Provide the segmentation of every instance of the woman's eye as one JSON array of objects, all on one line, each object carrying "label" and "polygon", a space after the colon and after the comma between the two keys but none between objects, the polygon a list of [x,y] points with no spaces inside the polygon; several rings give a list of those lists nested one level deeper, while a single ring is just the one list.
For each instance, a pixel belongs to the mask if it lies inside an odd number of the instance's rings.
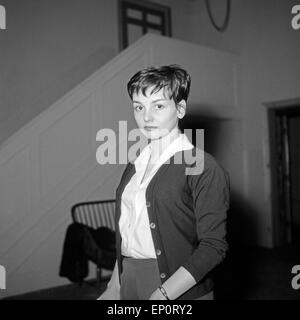
[{"label": "woman's eye", "polygon": [[134,108],[135,111],[140,111],[144,108],[140,105],[135,105]]},{"label": "woman's eye", "polygon": [[164,109],[164,105],[155,105],[155,107],[157,110],[161,110]]}]

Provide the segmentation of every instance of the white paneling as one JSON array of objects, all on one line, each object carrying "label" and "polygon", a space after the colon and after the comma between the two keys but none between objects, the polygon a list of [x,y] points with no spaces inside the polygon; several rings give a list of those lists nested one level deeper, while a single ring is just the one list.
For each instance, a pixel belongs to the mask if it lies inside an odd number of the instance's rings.
[{"label": "white paneling", "polygon": [[91,147],[95,138],[92,136],[93,132],[92,99],[88,98],[82,102],[71,111],[65,115],[44,131],[40,137],[40,170],[41,188],[43,196],[49,192],[49,191],[60,183],[62,179],[66,178],[70,172],[70,170],[80,164],[91,152]]},{"label": "white paneling", "polygon": [[[30,182],[30,165],[29,148],[27,147],[17,153],[8,160],[0,165],[0,235],[15,222],[21,219],[26,219],[26,215],[30,210],[31,189],[29,184]],[[0,254],[4,248],[5,243],[1,242],[0,245]]]}]

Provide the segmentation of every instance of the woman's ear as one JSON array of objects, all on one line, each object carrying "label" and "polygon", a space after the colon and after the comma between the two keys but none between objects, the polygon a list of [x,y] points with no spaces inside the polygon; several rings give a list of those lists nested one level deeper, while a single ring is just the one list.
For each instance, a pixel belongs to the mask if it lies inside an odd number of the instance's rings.
[{"label": "woman's ear", "polygon": [[185,100],[181,100],[178,104],[177,102],[177,116],[180,120],[181,119],[185,116],[186,110],[186,102]]}]

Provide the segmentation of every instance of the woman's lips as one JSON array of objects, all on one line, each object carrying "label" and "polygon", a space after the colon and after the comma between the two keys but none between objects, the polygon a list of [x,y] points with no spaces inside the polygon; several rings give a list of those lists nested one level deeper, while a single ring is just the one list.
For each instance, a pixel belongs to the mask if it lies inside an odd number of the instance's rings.
[{"label": "woman's lips", "polygon": [[156,127],[151,126],[147,126],[143,128],[147,131],[150,131],[158,128]]}]

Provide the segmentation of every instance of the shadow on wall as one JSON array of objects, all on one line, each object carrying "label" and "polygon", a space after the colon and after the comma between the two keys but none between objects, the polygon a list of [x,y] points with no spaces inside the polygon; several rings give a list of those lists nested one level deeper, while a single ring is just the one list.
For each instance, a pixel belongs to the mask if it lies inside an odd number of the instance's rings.
[{"label": "shadow on wall", "polygon": [[257,262],[255,258],[251,253],[251,244],[255,243],[257,237],[256,232],[257,229],[253,217],[255,214],[251,204],[246,202],[239,193],[231,190],[230,208],[228,212],[227,225],[227,240],[229,247],[226,257],[222,264],[217,267],[216,274],[216,299],[221,300],[240,300],[247,299],[252,291],[254,291],[256,286]]},{"label": "shadow on wall", "polygon": [[[229,249],[225,260],[214,271],[216,282],[215,294],[217,300],[230,299],[245,299],[251,289],[254,282],[255,270],[255,264],[254,257],[248,254],[248,249],[251,245],[256,243],[257,235],[257,228],[253,217],[257,216],[254,211],[255,210],[250,203],[245,200],[240,192],[231,188],[230,197],[230,208],[228,212],[227,229],[227,240],[229,245]],[[232,135],[226,130],[230,130],[230,125],[228,126],[230,119],[224,119],[218,118],[212,115],[187,115],[188,116],[181,120],[180,126],[181,130],[188,129],[204,129],[205,141],[205,151],[214,156],[217,160],[230,174],[230,170],[235,170],[235,165],[231,163],[236,160],[232,154],[228,154],[227,147],[231,142],[230,140]],[[192,143],[196,143],[194,135]],[[229,168],[225,165],[230,163]],[[226,120],[227,124],[223,125]]]},{"label": "shadow on wall", "polygon": [[[179,126],[181,130],[192,129],[193,131],[193,139],[192,143],[199,147],[203,147],[197,143],[195,133],[194,133],[196,129],[204,129],[204,147],[205,151],[209,153],[215,157],[220,164],[222,164],[222,158],[225,158],[222,154],[227,147],[227,143],[232,143],[230,139],[232,135],[229,130],[233,131],[233,127],[235,122],[237,122],[232,119],[226,118],[221,118],[216,116],[212,114],[207,115],[197,114],[189,114],[179,121]],[[226,151],[226,158],[228,158],[228,154]],[[226,159],[224,164],[223,162],[224,167],[226,164]]]}]

